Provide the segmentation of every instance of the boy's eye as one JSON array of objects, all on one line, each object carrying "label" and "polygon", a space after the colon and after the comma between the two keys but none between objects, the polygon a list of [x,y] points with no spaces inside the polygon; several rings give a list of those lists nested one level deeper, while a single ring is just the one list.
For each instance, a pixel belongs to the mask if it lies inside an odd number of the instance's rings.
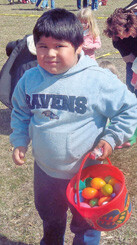
[{"label": "boy's eye", "polygon": [[56,48],[58,48],[65,47],[63,45],[57,45]]},{"label": "boy's eye", "polygon": [[47,48],[47,46],[43,45],[39,45],[38,48]]}]

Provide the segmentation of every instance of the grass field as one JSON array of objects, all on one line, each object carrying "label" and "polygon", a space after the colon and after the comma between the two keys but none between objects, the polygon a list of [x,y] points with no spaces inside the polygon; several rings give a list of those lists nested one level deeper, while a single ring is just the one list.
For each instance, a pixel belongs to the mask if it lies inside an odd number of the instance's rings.
[{"label": "grass field", "polygon": [[[26,164],[21,167],[17,167],[12,161],[12,149],[9,140],[9,134],[11,133],[10,124],[10,111],[0,102],[0,164],[1,168],[0,175],[0,245],[38,245],[42,234],[42,223],[35,209],[33,201],[33,159],[31,155],[31,147],[29,147]],[[132,147],[127,149],[115,150],[112,155],[111,158],[113,164],[121,169],[125,175],[126,183],[132,202],[132,214],[130,220],[120,229],[110,232],[102,232],[101,243],[103,245],[137,245],[137,230],[136,226],[137,222],[137,197],[136,193],[137,187],[137,144]],[[17,0],[15,0],[15,5],[9,5],[7,0],[0,0],[0,20],[1,24],[0,33],[0,70],[7,59],[5,52],[5,48],[7,43],[14,40],[19,39],[28,34],[32,33],[33,28],[38,18],[43,12],[34,10],[34,5],[30,4],[18,4]],[[125,64],[120,55],[113,47],[110,39],[106,38],[103,34],[106,18],[118,7],[123,7],[130,3],[130,0],[108,0],[107,6],[100,6],[98,11],[94,12],[98,22],[101,34],[102,45],[101,49],[96,52],[97,61],[109,60],[115,64],[118,70],[121,81],[125,83]],[[77,14],[76,0],[70,0],[67,5],[67,1],[55,0],[56,4],[56,7],[62,7]],[[65,239],[65,245],[72,245],[73,234],[69,231],[69,225],[71,218],[70,212],[68,212],[68,220]]]}]

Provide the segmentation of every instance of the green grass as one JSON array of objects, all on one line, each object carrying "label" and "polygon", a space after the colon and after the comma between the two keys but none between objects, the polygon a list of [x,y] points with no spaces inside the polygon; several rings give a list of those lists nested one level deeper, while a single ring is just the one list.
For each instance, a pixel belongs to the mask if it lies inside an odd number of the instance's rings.
[{"label": "green grass", "polygon": [[[34,207],[33,186],[33,159],[31,155],[31,147],[29,147],[26,164],[21,167],[16,166],[12,161],[12,148],[9,142],[9,134],[11,133],[10,124],[10,110],[0,103],[0,166],[1,164],[0,178],[0,245],[38,245],[42,234],[42,223]],[[118,167],[125,173],[126,183],[132,202],[132,214],[130,219],[124,226],[117,230],[110,232],[102,232],[101,245],[137,245],[137,234],[136,230],[137,218],[137,197],[136,193],[137,185],[137,145],[136,145],[128,149],[115,150],[111,158],[113,164]],[[14,5],[9,5],[7,0],[0,0],[0,20],[1,24],[0,33],[1,40],[0,51],[0,69],[7,59],[5,51],[6,44],[10,41],[22,38],[27,34],[31,34],[37,19],[43,12],[34,11],[34,5],[30,4],[20,4],[16,3],[16,0]],[[102,46],[101,49],[96,52],[96,57],[102,57],[96,61],[107,60],[113,61],[119,71],[120,79],[125,83],[125,64],[120,56],[113,47],[112,44],[111,39],[106,38],[102,33],[105,26],[106,17],[110,15],[116,7],[123,7],[130,3],[130,0],[108,0],[107,6],[101,6],[95,13],[101,33]],[[67,4],[67,1],[56,0],[56,7],[63,7],[77,14],[76,1],[70,0]],[[71,219],[71,213],[68,211],[68,220],[65,239],[65,245],[69,245],[72,244],[73,235],[70,231],[69,226]],[[105,55],[109,53],[111,55]]]}]

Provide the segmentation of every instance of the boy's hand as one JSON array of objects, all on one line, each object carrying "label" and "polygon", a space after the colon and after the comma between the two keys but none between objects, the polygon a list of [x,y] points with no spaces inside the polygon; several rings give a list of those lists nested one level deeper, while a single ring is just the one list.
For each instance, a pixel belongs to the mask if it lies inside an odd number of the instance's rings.
[{"label": "boy's hand", "polygon": [[13,160],[16,165],[23,165],[25,161],[24,160],[25,154],[27,150],[27,148],[22,146],[15,148],[12,155]]},{"label": "boy's hand", "polygon": [[98,144],[95,148],[102,148],[103,149],[103,153],[102,156],[100,156],[97,160],[101,161],[106,159],[107,157],[111,155],[113,150],[112,149],[111,145],[107,142],[103,140],[100,140]]}]

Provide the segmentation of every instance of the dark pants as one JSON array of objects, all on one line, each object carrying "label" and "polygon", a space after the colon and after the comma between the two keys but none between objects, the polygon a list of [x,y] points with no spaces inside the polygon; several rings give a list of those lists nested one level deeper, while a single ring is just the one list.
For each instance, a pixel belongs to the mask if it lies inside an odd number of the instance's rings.
[{"label": "dark pants", "polygon": [[40,245],[64,245],[64,237],[66,225],[68,205],[70,208],[73,215],[72,221],[70,227],[71,231],[76,234],[73,241],[73,245],[98,245],[100,240],[100,232],[93,229],[89,226],[86,222],[77,212],[73,207],[69,206],[68,202],[66,196],[66,190],[69,180],[57,179],[49,176],[39,168],[35,162],[34,169],[34,183],[35,205],[37,210],[40,216],[43,221],[43,230],[44,234],[42,239]]},{"label": "dark pants", "polygon": [[[77,0],[77,8],[80,9],[81,9],[81,0]],[[83,0],[83,8],[86,8],[88,4],[87,1],[89,0]]]}]

